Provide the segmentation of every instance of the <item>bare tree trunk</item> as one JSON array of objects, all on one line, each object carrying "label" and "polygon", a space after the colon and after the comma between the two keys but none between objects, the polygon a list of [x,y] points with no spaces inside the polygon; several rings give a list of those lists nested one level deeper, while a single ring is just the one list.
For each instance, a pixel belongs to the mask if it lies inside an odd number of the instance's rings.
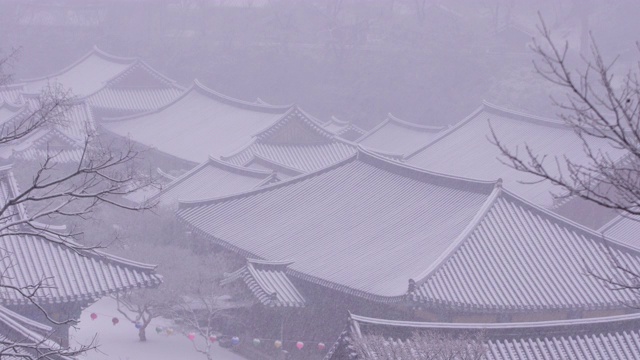
[{"label": "bare tree trunk", "polygon": [[144,326],[140,328],[138,333],[139,339],[139,341],[144,342],[148,341],[147,340],[146,335],[146,326]]}]

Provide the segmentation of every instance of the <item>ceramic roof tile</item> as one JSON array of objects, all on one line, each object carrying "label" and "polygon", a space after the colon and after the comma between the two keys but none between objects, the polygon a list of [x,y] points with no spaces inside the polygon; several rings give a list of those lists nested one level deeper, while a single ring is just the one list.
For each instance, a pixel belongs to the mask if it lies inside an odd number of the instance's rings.
[{"label": "ceramic roof tile", "polygon": [[254,134],[271,125],[283,115],[290,108],[256,104],[233,99],[216,93],[197,82],[193,86],[183,93],[179,98],[159,109],[138,115],[114,119],[104,119],[103,127],[117,135],[128,136],[133,140],[179,158],[199,163],[207,159],[210,155],[216,157],[236,150],[249,142]]},{"label": "ceramic roof tile", "polygon": [[590,271],[603,276],[621,280],[624,274],[613,269],[613,264],[609,256],[616,258],[631,269],[640,268],[640,252],[603,238],[599,234],[563,219],[552,213],[537,207],[506,192],[501,192],[474,226],[441,262],[427,271],[428,276],[418,279],[414,299],[421,302],[467,310],[508,310],[593,309],[618,308],[637,302],[636,296],[629,291],[612,291],[594,277],[586,275]]},{"label": "ceramic roof tile", "polygon": [[[56,355],[55,352],[61,350],[64,352],[64,348],[47,337],[54,331],[51,327],[32,320],[25,317],[0,305],[0,352],[3,358],[14,359],[40,357],[47,353],[47,358],[54,360],[70,360],[71,357],[60,355]],[[19,346],[13,347],[14,344]]]},{"label": "ceramic roof tile", "polygon": [[[550,207],[555,205],[551,192],[562,193],[562,189],[555,187],[548,182],[540,182],[538,178],[515,170],[501,162],[499,149],[492,143],[491,126],[500,140],[512,150],[518,145],[522,151],[525,142],[542,155],[557,156],[561,158],[565,155],[576,163],[587,164],[588,160],[585,156],[581,140],[574,134],[573,130],[560,121],[549,120],[504,109],[486,103],[467,118],[438,137],[425,147],[407,156],[407,162],[415,166],[443,173],[480,179],[489,179],[502,178],[505,183],[505,188],[539,205]],[[614,158],[623,156],[622,152],[613,150],[603,142],[594,141],[593,148],[610,149],[609,154]],[[550,165],[550,172],[555,173],[556,165]]]},{"label": "ceramic roof tile", "polygon": [[[38,93],[48,85],[54,83],[62,85],[65,90],[70,90],[74,96],[84,100],[97,110],[110,110],[121,115],[153,110],[165,105],[179,96],[185,90],[174,81],[166,77],[138,58],[126,58],[114,56],[95,48],[93,50],[74,63],[59,72],[43,77],[35,79],[25,80],[20,84],[22,91],[29,93]],[[6,98],[13,94],[7,91]]]},{"label": "ceramic roof tile", "polygon": [[[70,249],[44,237],[26,234],[18,234],[7,231],[0,236],[0,245],[1,253],[0,260],[4,272],[3,283],[9,286],[0,288],[0,301],[4,304],[22,304],[27,301],[22,295],[11,289],[12,286],[18,288],[35,284],[44,279],[46,285],[37,291],[36,296],[41,303],[53,302],[63,302],[94,299],[112,293],[139,287],[151,287],[159,285],[162,279],[154,272],[155,266],[131,261],[96,251]],[[0,170],[0,203],[4,203],[19,194],[10,167],[5,167]],[[15,216],[23,218],[27,215],[22,206],[18,206]],[[132,276],[123,276],[128,273]]]},{"label": "ceramic roof tile", "polygon": [[[415,359],[422,358],[417,355],[429,350],[423,344],[411,340],[413,334],[429,335],[434,334],[450,336],[454,339],[459,336],[472,336],[481,332],[479,340],[483,346],[474,348],[483,353],[482,359],[493,360],[521,359],[534,360],[563,359],[570,360],[586,359],[591,360],[605,359],[630,360],[640,357],[640,316],[636,314],[576,320],[548,321],[529,323],[437,323],[400,321],[372,318],[355,315],[350,315],[347,329],[328,353],[325,359],[338,359],[353,353],[349,348],[355,339],[366,342],[371,336],[382,336],[389,341],[388,346],[406,354],[415,354]],[[349,358],[358,359],[357,355]]]},{"label": "ceramic roof tile", "polygon": [[270,181],[276,176],[272,171],[260,171],[232,165],[210,157],[210,159],[167,184],[159,193],[150,197],[149,201],[158,201],[164,205],[170,205],[174,204],[179,200],[187,200],[210,199],[233,194],[253,189]]},{"label": "ceramic roof tile", "polygon": [[607,237],[615,239],[632,247],[640,249],[640,217],[629,215],[620,215],[602,227],[599,231],[603,233]]},{"label": "ceramic roof tile", "polygon": [[228,275],[222,282],[225,284],[242,279],[252,293],[263,305],[271,307],[305,307],[306,301],[299,291],[291,281],[286,273],[289,263],[285,262],[271,262],[249,259],[246,265],[237,271]]},{"label": "ceramic roof tile", "polygon": [[602,239],[600,235],[519,198],[503,189],[500,182],[474,181],[430,172],[404,165],[359,148],[357,154],[329,167],[254,191],[209,201],[183,202],[179,204],[178,216],[198,232],[215,242],[246,257],[275,261],[285,259],[293,261],[288,270],[289,275],[381,302],[402,301],[414,282],[416,286],[409,299],[432,306],[474,311],[525,311],[557,309],[578,309],[582,310],[623,308],[638,301],[631,293],[608,291],[600,281],[585,275],[587,268],[604,276],[616,278],[622,275],[612,269],[608,249],[629,268],[640,268],[640,252],[613,241]]},{"label": "ceramic roof tile", "polygon": [[266,160],[262,165],[268,167],[271,163],[270,169],[276,171],[283,167],[302,173],[320,169],[344,159],[355,153],[356,145],[340,138],[320,126],[317,120],[313,118],[295,106],[284,116],[268,128],[256,134],[250,143],[233,154],[222,156],[222,159],[238,165],[249,166],[258,158]]},{"label": "ceramic roof tile", "polygon": [[[242,195],[209,202],[180,203],[179,216],[199,231],[221,240],[223,244],[249,257],[270,260],[287,259],[293,261],[289,273],[366,296],[389,298],[403,296],[406,292],[409,278],[421,273],[426,265],[432,262],[469,223],[494,187],[493,183],[468,181],[439,176],[393,163],[374,154],[361,151],[342,162],[319,171]],[[427,211],[425,203],[434,211]]]},{"label": "ceramic roof tile", "polygon": [[104,84],[126,70],[135,63],[136,59],[114,57],[95,48],[93,50],[66,68],[56,73],[38,78],[23,80],[25,91],[32,93],[38,93],[50,83],[60,83],[67,89],[71,90],[75,96],[82,97],[94,93],[104,86]]}]

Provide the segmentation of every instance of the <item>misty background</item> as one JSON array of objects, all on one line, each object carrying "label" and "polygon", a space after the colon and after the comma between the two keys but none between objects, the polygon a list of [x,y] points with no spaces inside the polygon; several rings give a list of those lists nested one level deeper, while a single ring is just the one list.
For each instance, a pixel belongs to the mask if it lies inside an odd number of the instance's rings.
[{"label": "misty background", "polygon": [[537,35],[538,10],[557,36],[569,41],[573,51],[579,54],[585,36],[592,31],[606,56],[620,54],[619,65],[624,66],[633,57],[635,36],[640,31],[640,8],[635,1],[551,0],[534,1],[504,0],[463,1],[411,0],[379,0],[357,1],[340,0],[304,1],[287,0],[99,1],[19,1],[5,0],[0,2],[0,41],[3,51],[20,47],[19,59],[13,69],[17,79],[50,74],[71,64],[95,45],[108,53],[140,57],[162,73],[188,86],[195,77],[215,90],[249,101],[258,98],[273,104],[296,103],[323,120],[335,116],[369,129],[384,119],[389,112],[404,120],[421,124],[438,125],[455,123],[479,106],[482,100],[549,117],[557,112],[548,101],[549,85],[536,75],[531,63],[532,54],[528,47],[532,36]]}]

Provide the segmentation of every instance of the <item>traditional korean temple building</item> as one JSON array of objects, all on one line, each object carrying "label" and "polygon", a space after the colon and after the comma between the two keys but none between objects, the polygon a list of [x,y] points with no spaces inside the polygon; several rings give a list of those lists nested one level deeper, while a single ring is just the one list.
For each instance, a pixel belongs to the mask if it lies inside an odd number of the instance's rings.
[{"label": "traditional korean temple building", "polygon": [[211,157],[206,161],[200,164],[181,176],[174,178],[160,189],[153,191],[145,190],[131,194],[127,198],[136,202],[146,202],[156,203],[161,206],[172,206],[177,205],[178,200],[212,199],[249,190],[279,181],[275,172],[252,169],[234,165]]},{"label": "traditional korean temple building", "polygon": [[[515,322],[594,317],[626,313],[639,301],[633,292],[612,291],[588,272],[614,279],[624,279],[624,274],[612,268],[611,256],[630,269],[640,268],[639,251],[565,219],[504,189],[501,181],[481,181],[440,174],[399,163],[360,148],[354,155],[322,169],[281,182],[231,196],[207,200],[179,202],[178,216],[198,236],[246,258],[247,264],[235,278],[242,279],[253,292],[284,303],[285,294],[296,293],[305,299],[305,307],[324,306],[332,309],[332,313],[357,309],[375,314],[372,308],[382,306],[388,311],[398,311],[397,318],[455,322]],[[269,271],[251,272],[258,260],[260,266],[270,266]]]},{"label": "traditional korean temple building", "polygon": [[389,113],[386,119],[371,130],[356,140],[357,142],[366,147],[380,151],[395,154],[399,154],[405,156],[413,153],[432,141],[446,129],[446,127],[420,125],[401,120]]},{"label": "traditional korean temple building", "polygon": [[175,82],[161,74],[139,58],[129,58],[114,56],[94,47],[94,49],[72,64],[58,72],[37,78],[22,80],[3,89],[0,93],[7,101],[20,102],[21,94],[38,94],[50,84],[59,84],[66,90],[70,90],[78,99],[88,103],[97,116],[115,116],[143,112],[158,108],[178,97],[185,90]]},{"label": "traditional korean temple building", "polygon": [[355,153],[356,149],[355,144],[342,138],[335,133],[326,129],[318,120],[312,117],[297,106],[293,106],[278,120],[270,126],[253,135],[251,140],[241,148],[230,154],[221,156],[222,160],[241,166],[259,169],[268,169],[276,172],[282,177],[288,177],[316,170],[337,162]]},{"label": "traditional korean temple building", "polygon": [[[490,360],[511,360],[518,359],[535,360],[562,359],[566,360],[605,359],[632,360],[640,357],[640,314],[632,314],[591,319],[584,319],[500,324],[482,323],[448,323],[400,321],[368,317],[350,314],[346,328],[336,343],[329,351],[325,359],[346,360],[363,359],[355,348],[360,345],[369,346],[366,358],[387,359],[425,359],[437,349],[442,350],[452,358],[469,351],[467,358],[480,358]],[[433,339],[433,334],[444,335],[444,341],[450,341],[448,347],[437,343],[438,339]],[[456,343],[451,339],[466,339],[470,340]],[[374,344],[382,339],[386,340],[385,344]],[[473,339],[477,343],[469,343]]]},{"label": "traditional korean temple building", "polygon": [[252,140],[253,135],[272,125],[292,108],[289,106],[275,106],[243,101],[220,94],[195,81],[193,85],[172,102],[152,111],[137,115],[105,119],[102,124],[105,129],[116,135],[128,137],[139,143],[157,150],[172,157],[195,164],[204,162],[211,156],[215,157],[235,151]]},{"label": "traditional korean temple building", "polygon": [[[548,155],[549,170],[552,174],[558,172],[554,157],[559,157],[561,170],[566,172],[566,167],[562,163],[565,156],[577,164],[588,165],[590,160],[584,152],[582,142],[570,127],[561,121],[547,119],[506,109],[484,102],[482,106],[461,122],[443,132],[428,144],[405,157],[405,161],[412,165],[426,169],[456,176],[463,176],[477,179],[490,180],[499,177],[503,179],[505,188],[522,197],[539,205],[549,208],[559,205],[554,199],[552,193],[563,194],[563,190],[547,181],[543,181],[532,175],[520,172],[502,162],[500,150],[492,142],[492,127],[501,142],[514,151],[519,148],[519,155],[526,156],[525,145],[529,146],[540,156]],[[604,141],[593,140],[592,146],[603,150],[614,159],[623,157],[624,153],[610,146]]]},{"label": "traditional korean temple building", "polygon": [[[155,266],[132,261],[94,250],[83,250],[80,245],[69,243],[74,249],[59,244],[59,239],[51,239],[44,233],[36,235],[32,228],[22,231],[6,230],[0,237],[1,260],[4,286],[0,287],[0,305],[36,321],[47,323],[47,317],[22,295],[13,289],[19,289],[37,284],[43,281],[43,286],[35,292],[34,300],[55,320],[78,319],[82,310],[103,296],[136,288],[158,286],[162,278],[155,273]],[[0,202],[5,203],[18,195],[19,191],[10,166],[0,167]],[[68,339],[68,325],[53,325],[54,331],[50,338],[66,346]],[[28,217],[28,212],[22,204],[15,206],[10,218],[23,219]],[[53,228],[57,226],[40,224],[40,226]]]}]

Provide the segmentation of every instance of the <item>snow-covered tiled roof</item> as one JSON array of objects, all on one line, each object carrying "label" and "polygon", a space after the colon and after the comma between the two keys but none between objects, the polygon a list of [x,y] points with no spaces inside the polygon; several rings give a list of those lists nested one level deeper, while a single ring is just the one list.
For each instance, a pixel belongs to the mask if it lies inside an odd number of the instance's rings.
[{"label": "snow-covered tiled roof", "polygon": [[286,274],[376,301],[389,302],[412,300],[428,306],[464,311],[521,312],[560,309],[598,309],[621,308],[638,301],[633,295],[625,291],[611,292],[594,278],[584,275],[589,269],[600,275],[614,278],[621,275],[613,271],[609,257],[611,253],[631,269],[640,268],[640,253],[619,243],[601,238],[600,234],[579,226],[504,190],[500,181],[476,181],[431,172],[399,163],[360,148],[355,155],[324,169],[245,193],[208,201],[180,202],[178,215],[185,223],[213,241],[246,257],[274,261],[286,259],[293,261]]},{"label": "snow-covered tiled roof", "polygon": [[185,90],[174,81],[161,74],[139,58],[129,58],[114,56],[94,47],[94,49],[69,66],[56,73],[33,79],[23,80],[17,84],[9,86],[0,91],[4,97],[18,99],[22,93],[37,94],[47,86],[51,84],[59,84],[78,98],[84,100],[96,110],[123,115],[148,111],[158,108],[172,101]]},{"label": "snow-covered tiled roof", "polygon": [[156,110],[137,115],[110,119],[105,118],[102,125],[108,130],[118,135],[128,136],[133,140],[184,160],[200,163],[212,156],[216,157],[236,150],[249,142],[254,134],[270,126],[291,108],[287,106],[276,106],[264,105],[237,100],[215,92],[196,81],[193,85],[174,101]]},{"label": "snow-covered tiled roof", "polygon": [[573,223],[502,190],[495,198],[486,203],[482,214],[458,239],[440,261],[433,264],[424,272],[425,276],[416,278],[416,289],[413,295],[414,300],[442,307],[479,311],[492,310],[497,311],[595,309],[619,308],[639,302],[637,296],[631,291],[613,291],[593,276],[588,276],[589,272],[624,282],[624,274],[613,269],[615,265],[611,256],[627,269],[640,269],[640,255],[638,251],[612,241],[606,240],[598,233]]},{"label": "snow-covered tiled roof", "polygon": [[626,215],[621,214],[613,219],[602,227],[599,231],[609,238],[615,239],[632,247],[640,249],[640,216]]},{"label": "snow-covered tiled roof", "polygon": [[[73,104],[64,114],[66,116],[57,123],[46,124],[34,130],[25,137],[0,146],[0,156],[6,158],[13,157],[24,160],[40,160],[48,156],[56,155],[55,162],[60,163],[78,162],[81,158],[87,137],[95,133],[95,123],[92,112],[87,104],[83,102]],[[26,120],[31,116],[40,116],[35,113],[39,106],[37,98],[28,96],[28,102],[18,111],[14,112],[12,117],[1,119],[5,123],[13,122],[25,128],[32,120]],[[4,112],[0,107],[0,118]],[[56,142],[64,147],[52,145]]]},{"label": "snow-covered tiled roof", "polygon": [[7,102],[16,104],[22,102],[22,93],[24,90],[24,84],[9,84],[0,86],[0,102]]},{"label": "snow-covered tiled roof", "polygon": [[19,82],[24,84],[25,91],[29,93],[38,93],[50,83],[58,83],[62,85],[67,89],[71,90],[75,96],[82,97],[92,94],[99,90],[110,80],[114,78],[126,70],[135,63],[137,59],[112,56],[94,47],[95,48],[67,67],[55,73],[36,78],[22,80]]},{"label": "snow-covered tiled roof", "polygon": [[188,224],[204,234],[247,257],[269,260],[292,260],[288,273],[350,292],[384,301],[405,296],[408,286],[408,279],[420,273],[441,254],[472,219],[494,187],[493,182],[476,182],[438,175],[397,164],[376,155],[362,150],[336,164],[309,174],[243,194],[212,201],[180,202],[178,214]]},{"label": "snow-covered tiled roof", "polygon": [[236,271],[226,275],[221,284],[224,285],[238,280],[242,280],[253,294],[263,305],[271,307],[304,307],[306,303],[305,299],[294,285],[286,274],[287,268],[290,262],[278,262],[264,261],[253,259],[248,259],[247,264]]},{"label": "snow-covered tiled roof", "polygon": [[186,200],[209,199],[220,197],[249,190],[270,182],[278,180],[273,172],[267,171],[255,170],[238,166],[211,157],[206,161],[186,173],[167,184],[159,193],[149,198],[149,201],[158,201],[162,204],[166,205],[175,203],[179,200]]},{"label": "snow-covered tiled roof", "polygon": [[423,147],[434,139],[434,138],[447,128],[445,127],[419,125],[401,120],[388,113],[387,118],[381,123],[361,137],[356,141],[368,148],[384,152],[408,155]]},{"label": "snow-covered tiled roof", "polygon": [[[268,128],[254,135],[253,139],[246,146],[231,154],[220,157],[224,160],[238,165],[247,166],[254,161],[256,157],[266,159],[271,163],[287,167],[302,173],[316,170],[337,162],[355,153],[356,145],[340,138],[336,135],[322,127],[317,120],[307,114],[299,108],[294,106],[280,119]],[[277,167],[271,169],[278,172]]]},{"label": "snow-covered tiled roof", "polygon": [[58,360],[69,360],[72,358],[61,355],[56,355],[56,351],[64,350],[60,345],[47,337],[54,331],[51,327],[29,319],[0,305],[0,352],[3,358],[15,359],[24,358],[40,358],[45,355],[47,359]]},{"label": "snow-covered tiled roof", "polygon": [[[525,144],[529,145],[538,155],[549,155],[548,163],[549,171],[556,174],[557,166],[552,157],[559,156],[561,164],[564,155],[577,164],[587,165],[589,160],[585,154],[582,142],[575,134],[573,130],[561,121],[546,119],[501,108],[485,102],[481,107],[465,119],[439,136],[423,148],[407,156],[407,162],[415,166],[434,171],[455,175],[487,180],[499,177],[503,179],[505,188],[539,205],[551,207],[555,204],[551,192],[562,194],[562,190],[546,181],[540,182],[539,178],[518,171],[503,163],[500,157],[500,151],[492,142],[491,125],[500,141],[511,149],[519,148],[519,155],[525,156]],[[610,147],[603,141],[594,140],[592,148],[605,150],[613,159],[622,157],[623,153]]]},{"label": "snow-covered tiled roof", "polygon": [[[403,353],[410,359],[420,359],[419,353],[428,349],[426,344],[412,341],[413,334],[430,335],[430,334],[449,335],[453,339],[460,337],[479,336],[482,346],[477,347],[478,354],[483,353],[482,359],[493,360],[511,360],[516,359],[539,360],[555,359],[572,360],[594,360],[598,359],[627,360],[640,358],[640,314],[634,314],[588,319],[517,323],[441,323],[398,321],[366,317],[350,314],[347,328],[338,341],[330,350],[324,359],[359,359],[352,348],[354,340],[367,342],[369,336],[381,336],[389,341],[387,345],[396,354]],[[453,343],[449,350],[453,355],[457,349]]]},{"label": "snow-covered tiled roof", "polygon": [[[22,304],[28,301],[21,294],[11,289],[35,285],[42,281],[44,286],[36,292],[36,297],[40,303],[49,303],[91,300],[112,293],[142,287],[151,287],[160,285],[161,279],[155,272],[155,266],[136,262],[117,257],[95,250],[70,249],[69,247],[60,245],[60,239],[51,239],[44,234],[39,236],[8,230],[0,234],[0,259],[3,271],[2,283],[7,286],[0,287],[0,304]],[[0,203],[4,204],[17,196],[19,192],[10,166],[0,168]],[[23,206],[19,205],[15,214],[16,218],[23,218],[27,216]]]}]

